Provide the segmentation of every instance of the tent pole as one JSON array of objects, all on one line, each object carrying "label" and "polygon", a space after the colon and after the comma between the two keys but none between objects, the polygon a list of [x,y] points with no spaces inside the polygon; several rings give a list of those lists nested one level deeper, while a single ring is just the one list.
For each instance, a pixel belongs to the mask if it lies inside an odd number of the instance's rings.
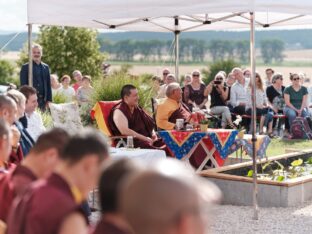
[{"label": "tent pole", "polygon": [[179,20],[178,17],[175,17],[175,32],[174,30],[175,38],[175,76],[177,80],[178,83],[179,81],[179,37],[180,31],[178,29],[179,24]]},{"label": "tent pole", "polygon": [[28,24],[28,59],[29,63],[28,76],[28,82],[29,86],[33,87],[33,70],[32,53],[32,24]]},{"label": "tent pole", "polygon": [[251,92],[252,98],[251,96],[252,104],[252,146],[253,174],[253,204],[254,214],[253,218],[254,220],[258,220],[258,204],[257,197],[258,193],[257,180],[257,175],[256,154],[256,143],[257,139],[256,134],[256,78],[255,49],[255,16],[254,12],[250,12],[250,52],[251,72],[252,74],[250,82],[252,82],[252,88]]}]

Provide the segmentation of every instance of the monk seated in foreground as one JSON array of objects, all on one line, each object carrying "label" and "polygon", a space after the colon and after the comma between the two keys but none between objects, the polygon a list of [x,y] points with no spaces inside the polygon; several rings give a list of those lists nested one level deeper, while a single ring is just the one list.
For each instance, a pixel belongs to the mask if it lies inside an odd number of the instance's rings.
[{"label": "monk seated in foreground", "polygon": [[155,123],[151,116],[148,115],[138,104],[139,100],[138,91],[136,87],[132,85],[128,84],[123,87],[121,91],[121,97],[122,101],[112,108],[108,121],[109,125],[114,136],[122,135],[129,136],[133,136],[134,147],[146,148],[147,149],[160,148],[158,147],[164,148],[164,144],[161,139],[158,139],[156,134],[154,130],[155,128]]}]

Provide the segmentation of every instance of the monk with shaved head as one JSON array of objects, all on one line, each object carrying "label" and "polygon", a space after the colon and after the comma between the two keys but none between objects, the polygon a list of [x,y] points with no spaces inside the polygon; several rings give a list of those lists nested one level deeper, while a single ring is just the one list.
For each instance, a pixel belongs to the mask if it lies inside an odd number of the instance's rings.
[{"label": "monk with shaved head", "polygon": [[121,193],[121,210],[136,234],[203,234],[206,230],[205,223],[202,216],[202,208],[209,202],[213,202],[218,200],[220,195],[219,190],[212,184],[198,177],[191,171],[186,170],[180,162],[171,160],[160,161],[156,166],[156,170],[144,171],[126,182]]}]

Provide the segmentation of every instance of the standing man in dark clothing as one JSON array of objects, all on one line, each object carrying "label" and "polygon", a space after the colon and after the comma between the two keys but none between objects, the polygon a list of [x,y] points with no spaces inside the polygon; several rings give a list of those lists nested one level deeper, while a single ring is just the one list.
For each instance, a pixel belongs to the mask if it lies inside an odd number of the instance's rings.
[{"label": "standing man in dark clothing", "polygon": [[[42,48],[39,44],[34,44],[32,48],[33,70],[33,87],[37,90],[38,102],[39,108],[44,111],[48,103],[52,101],[52,95],[50,77],[50,73],[49,66],[41,61],[42,53]],[[21,86],[24,85],[29,85],[28,78],[28,76],[29,64],[27,63],[22,66],[20,73],[20,82]]]}]

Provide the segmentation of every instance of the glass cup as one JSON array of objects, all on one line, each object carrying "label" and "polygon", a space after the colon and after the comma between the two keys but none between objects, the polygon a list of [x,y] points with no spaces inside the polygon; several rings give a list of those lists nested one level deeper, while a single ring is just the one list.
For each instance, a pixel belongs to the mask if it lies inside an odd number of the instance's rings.
[{"label": "glass cup", "polygon": [[127,148],[131,149],[134,148],[133,137],[134,136],[128,136],[127,139]]},{"label": "glass cup", "polygon": [[176,126],[177,130],[182,130],[184,125],[184,119],[176,119]]}]

